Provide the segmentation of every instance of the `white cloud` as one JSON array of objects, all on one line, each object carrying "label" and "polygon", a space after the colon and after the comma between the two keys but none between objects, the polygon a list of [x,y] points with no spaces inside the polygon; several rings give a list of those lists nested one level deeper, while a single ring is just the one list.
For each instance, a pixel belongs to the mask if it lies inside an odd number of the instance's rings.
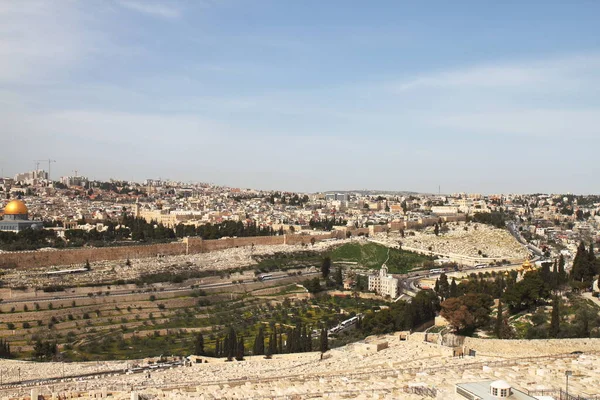
[{"label": "white cloud", "polygon": [[157,17],[168,19],[178,19],[181,15],[181,10],[177,7],[176,7],[171,3],[164,2],[162,3],[146,1],[128,0],[117,0],[117,4],[130,10]]},{"label": "white cloud", "polygon": [[600,54],[589,54],[520,62],[516,63],[504,63],[472,66],[425,74],[404,81],[390,83],[389,87],[395,92],[400,92],[430,88],[438,89],[449,88],[529,88],[543,85],[560,86],[565,87],[581,81],[578,73],[596,71],[600,66]]}]

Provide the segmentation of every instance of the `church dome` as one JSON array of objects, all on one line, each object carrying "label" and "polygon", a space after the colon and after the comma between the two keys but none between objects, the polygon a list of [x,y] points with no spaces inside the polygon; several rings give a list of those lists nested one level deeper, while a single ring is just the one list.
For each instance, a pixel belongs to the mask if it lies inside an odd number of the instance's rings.
[{"label": "church dome", "polygon": [[28,210],[26,206],[22,201],[18,200],[14,200],[12,201],[11,201],[5,206],[4,211],[4,215],[24,215],[28,214]]}]

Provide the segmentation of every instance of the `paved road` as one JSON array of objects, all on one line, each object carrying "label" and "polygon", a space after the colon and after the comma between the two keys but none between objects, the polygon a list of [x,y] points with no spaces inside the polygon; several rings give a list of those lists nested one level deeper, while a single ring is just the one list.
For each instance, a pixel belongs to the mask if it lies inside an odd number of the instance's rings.
[{"label": "paved road", "polygon": [[[190,287],[182,287],[167,289],[156,291],[147,289],[137,293],[130,289],[116,290],[110,291],[108,295],[103,293],[101,296],[112,297],[117,297],[128,296],[133,294],[156,293],[173,293],[193,290],[198,289],[207,289],[225,287],[230,287],[239,285],[240,283],[222,282],[217,283],[198,285],[193,289]],[[46,302],[60,300],[67,300],[86,299],[91,297],[87,295],[71,295],[40,298],[41,297],[35,297],[21,298],[17,300],[3,300],[1,304],[15,304],[31,302]],[[264,281],[265,283],[290,278],[292,277],[284,273],[283,275],[274,276]],[[310,276],[321,273],[317,271],[315,272],[306,272],[301,276]],[[246,280],[240,284],[256,283],[254,280]]]}]

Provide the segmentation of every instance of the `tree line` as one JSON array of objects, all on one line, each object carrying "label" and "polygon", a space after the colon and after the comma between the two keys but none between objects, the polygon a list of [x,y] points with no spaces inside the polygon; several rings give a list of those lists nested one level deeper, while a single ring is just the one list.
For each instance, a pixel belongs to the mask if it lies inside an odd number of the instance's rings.
[{"label": "tree line", "polygon": [[228,327],[225,337],[216,337],[214,352],[209,352],[205,348],[204,336],[200,332],[195,336],[194,345],[194,351],[195,355],[206,356],[210,355],[219,358],[226,358],[227,361],[243,361],[245,355],[264,355],[268,358],[275,354],[310,352],[318,350],[324,353],[329,349],[327,333],[325,328],[321,329],[317,346],[314,342],[312,329],[301,323],[299,323],[294,326],[285,328],[280,325],[279,330],[275,324],[271,324],[271,330],[267,335],[263,324],[259,325],[257,333],[254,338],[252,350],[246,349],[244,336],[238,334],[233,326]]},{"label": "tree line", "polygon": [[5,339],[0,339],[0,358],[12,358],[12,355],[9,342]]},{"label": "tree line", "polygon": [[[565,271],[565,260],[562,255],[553,262],[543,262],[540,269],[526,272],[521,276],[515,271],[488,274],[473,274],[458,284],[454,278],[450,281],[444,273],[436,281],[434,290],[441,300],[441,314],[459,334],[471,335],[476,329],[489,329],[501,338],[509,338],[514,334],[508,323],[508,318],[523,312],[535,312],[531,319],[532,324],[526,334],[528,338],[557,337],[590,337],[593,327],[600,327],[600,318],[589,310],[589,306],[573,297],[573,293],[591,286],[594,275],[599,272],[592,244],[588,250],[582,242],[578,249],[570,275]],[[566,317],[564,312],[559,312],[562,302],[560,294],[567,292],[569,288],[573,291],[567,294],[572,303],[576,303],[574,324],[561,323]],[[544,312],[539,307],[552,305],[551,321],[548,322]],[[492,315],[493,299],[499,299],[495,319]]]}]

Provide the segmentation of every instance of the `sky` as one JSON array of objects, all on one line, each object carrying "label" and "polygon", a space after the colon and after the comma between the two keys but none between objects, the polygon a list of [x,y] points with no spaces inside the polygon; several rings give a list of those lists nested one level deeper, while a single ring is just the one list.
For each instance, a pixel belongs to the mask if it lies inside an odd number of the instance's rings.
[{"label": "sky", "polygon": [[34,169],[36,159],[53,159],[52,178],[78,173],[96,179],[142,180],[152,178],[211,183],[236,187],[311,192],[329,190],[376,189],[452,193],[600,193],[598,151],[600,143],[600,1],[487,1],[221,0],[0,0],[0,167],[5,177]]}]

